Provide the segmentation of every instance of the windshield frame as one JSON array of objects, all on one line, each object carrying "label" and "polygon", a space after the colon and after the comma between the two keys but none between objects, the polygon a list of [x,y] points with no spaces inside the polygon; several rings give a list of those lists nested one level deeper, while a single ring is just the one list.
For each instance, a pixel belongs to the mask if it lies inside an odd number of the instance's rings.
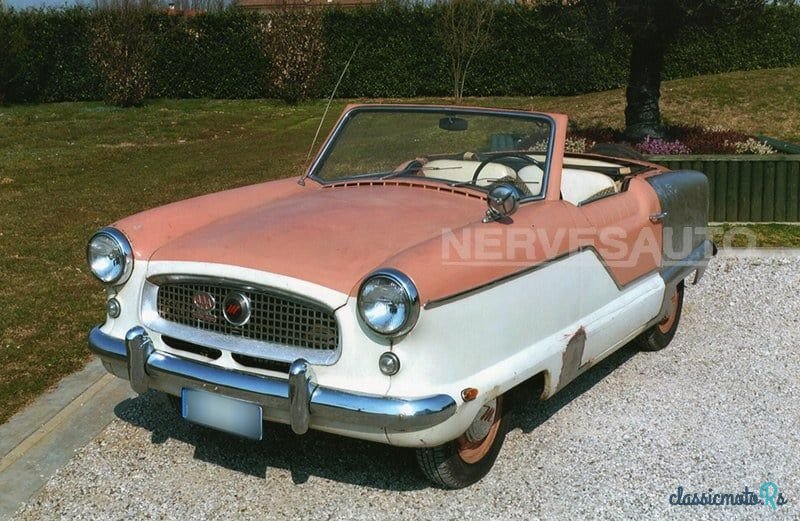
[{"label": "windshield frame", "polygon": [[[309,177],[323,186],[339,184],[358,180],[369,181],[378,181],[382,178],[377,174],[373,176],[357,175],[328,180],[322,178],[316,174],[322,167],[349,123],[356,114],[364,112],[409,112],[441,114],[443,116],[455,114],[478,115],[482,116],[493,115],[512,118],[543,121],[549,124],[548,146],[545,155],[541,191],[535,195],[522,196],[521,201],[540,200],[545,199],[549,188],[551,168],[555,146],[556,126],[556,120],[546,113],[507,109],[495,109],[474,107],[459,107],[443,105],[416,105],[368,104],[348,107],[338,121],[309,167],[304,177]],[[470,189],[483,193],[488,193],[488,187],[471,184],[455,183],[433,177],[423,177],[422,180]],[[392,178],[396,181],[401,178]]]}]

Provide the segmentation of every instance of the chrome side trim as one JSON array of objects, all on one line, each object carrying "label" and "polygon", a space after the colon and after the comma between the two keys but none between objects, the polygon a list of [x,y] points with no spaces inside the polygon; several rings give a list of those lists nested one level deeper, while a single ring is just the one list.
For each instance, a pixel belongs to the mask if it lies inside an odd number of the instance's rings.
[{"label": "chrome side trim", "polygon": [[428,310],[466,298],[481,292],[495,287],[549,266],[567,258],[588,251],[593,252],[617,288],[620,291],[656,273],[657,269],[652,270],[624,284],[620,284],[614,276],[605,260],[593,246],[582,246],[578,248],[558,255],[550,259],[542,261],[537,264],[527,267],[466,290],[434,300],[427,301],[424,305],[424,309]]},{"label": "chrome side trim", "polygon": [[[305,360],[297,360],[292,365],[289,380],[228,370],[158,351],[146,352],[150,339],[143,328],[135,327],[128,332],[124,341],[101,332],[98,326],[89,333],[89,346],[115,374],[136,375],[137,381],[131,383],[139,388],[153,389],[179,396],[183,388],[202,389],[259,404],[266,408],[286,412],[293,430],[303,432],[317,424],[351,425],[353,429],[376,428],[392,432],[407,432],[430,428],[443,422],[455,414],[457,407],[455,400],[447,395],[436,395],[410,399],[357,393],[318,386],[310,365]],[[130,345],[133,354],[135,346],[141,346],[137,355],[128,356],[126,344]]]}]

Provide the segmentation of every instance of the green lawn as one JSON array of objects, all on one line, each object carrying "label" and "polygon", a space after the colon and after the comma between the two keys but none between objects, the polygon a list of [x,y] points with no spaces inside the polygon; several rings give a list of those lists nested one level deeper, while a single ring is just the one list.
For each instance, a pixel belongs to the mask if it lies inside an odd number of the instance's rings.
[{"label": "green lawn", "polygon": [[724,224],[710,227],[714,242],[720,247],[746,248],[754,244],[761,248],[783,248],[787,247],[800,248],[800,224],[788,224],[765,223],[744,225],[734,224]]},{"label": "green lawn", "polygon": [[[84,242],[95,229],[134,212],[191,196],[301,173],[312,138],[325,105],[322,100],[293,107],[274,101],[182,101],[155,101],[142,108],[121,110],[94,103],[77,103],[0,107],[0,273],[3,279],[0,296],[5,304],[0,311],[0,423],[60,378],[80,368],[90,357],[84,340],[90,327],[103,319],[103,288],[90,277],[84,261]],[[721,124],[734,129],[800,142],[800,119],[795,94],[800,91],[800,68],[720,75],[669,82],[664,87],[664,115],[671,123]],[[581,124],[622,125],[623,99],[622,90],[573,97],[468,99],[467,103],[565,112]],[[800,246],[798,227],[776,229],[762,227],[769,243]],[[323,137],[346,102],[335,102],[322,133]]]}]

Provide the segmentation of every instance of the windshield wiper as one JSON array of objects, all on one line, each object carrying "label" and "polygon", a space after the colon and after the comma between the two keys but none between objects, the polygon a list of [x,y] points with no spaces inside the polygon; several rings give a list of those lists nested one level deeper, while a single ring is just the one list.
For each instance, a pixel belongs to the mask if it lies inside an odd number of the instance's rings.
[{"label": "windshield wiper", "polygon": [[400,170],[397,170],[387,173],[380,178],[380,180],[384,180],[405,175],[411,174],[413,172],[420,171],[425,167],[421,162],[417,160],[412,160],[407,166]]},{"label": "windshield wiper", "polygon": [[411,170],[407,169],[402,169],[404,170],[397,171],[393,171],[384,175],[379,178],[380,180],[384,180],[393,178],[398,177],[412,173],[411,172]]}]

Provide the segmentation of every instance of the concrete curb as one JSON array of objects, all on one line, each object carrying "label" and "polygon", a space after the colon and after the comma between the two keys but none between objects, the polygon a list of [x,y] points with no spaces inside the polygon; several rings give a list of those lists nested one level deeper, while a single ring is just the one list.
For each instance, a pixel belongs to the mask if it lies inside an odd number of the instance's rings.
[{"label": "concrete curb", "polygon": [[0,518],[8,518],[26,501],[32,497],[60,467],[69,461],[76,450],[84,446],[109,424],[114,418],[113,408],[121,401],[133,394],[127,382],[107,374],[99,360],[95,360],[82,370],[64,378],[53,390],[38,398],[35,402],[0,426]]}]

